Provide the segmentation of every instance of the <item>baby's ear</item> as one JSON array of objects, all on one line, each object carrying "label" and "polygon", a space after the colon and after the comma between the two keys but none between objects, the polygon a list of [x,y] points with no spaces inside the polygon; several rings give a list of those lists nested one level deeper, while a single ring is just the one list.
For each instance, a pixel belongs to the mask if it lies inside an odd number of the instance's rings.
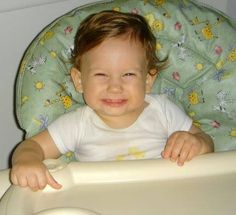
[{"label": "baby's ear", "polygon": [[153,69],[148,72],[150,73],[147,73],[146,80],[146,93],[150,93],[153,85],[156,79],[158,73],[156,69]]},{"label": "baby's ear", "polygon": [[73,67],[71,70],[71,77],[75,88],[77,92],[82,93],[83,93],[83,90],[81,78],[81,72],[77,69]]}]

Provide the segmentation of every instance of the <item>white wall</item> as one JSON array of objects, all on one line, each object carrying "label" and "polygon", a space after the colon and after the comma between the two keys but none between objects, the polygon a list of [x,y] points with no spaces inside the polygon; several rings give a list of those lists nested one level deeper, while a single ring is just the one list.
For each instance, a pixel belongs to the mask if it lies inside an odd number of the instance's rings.
[{"label": "white wall", "polygon": [[[17,69],[21,58],[26,48],[32,40],[43,27],[59,16],[79,5],[91,2],[95,2],[97,0],[9,0],[0,0],[0,139],[0,169],[7,168],[9,154],[16,144],[21,141],[23,132],[16,126],[14,115],[14,83]],[[234,12],[236,9],[236,0],[201,0],[201,2],[210,4],[217,8],[222,10],[236,19],[236,15]]]},{"label": "white wall", "polygon": [[8,165],[8,160],[9,154],[15,145],[21,141],[23,133],[16,125],[14,115],[14,83],[17,69],[25,49],[41,29],[56,18],[65,13],[80,5],[91,2],[95,2],[97,0],[9,0],[0,0],[0,169],[5,169]]}]

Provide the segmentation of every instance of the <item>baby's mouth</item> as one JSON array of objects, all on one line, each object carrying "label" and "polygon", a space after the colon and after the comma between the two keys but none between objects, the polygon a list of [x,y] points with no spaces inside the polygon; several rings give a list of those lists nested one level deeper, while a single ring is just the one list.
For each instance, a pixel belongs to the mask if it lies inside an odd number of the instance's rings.
[{"label": "baby's mouth", "polygon": [[118,107],[122,106],[127,103],[127,99],[102,99],[102,102],[106,105],[113,107]]}]

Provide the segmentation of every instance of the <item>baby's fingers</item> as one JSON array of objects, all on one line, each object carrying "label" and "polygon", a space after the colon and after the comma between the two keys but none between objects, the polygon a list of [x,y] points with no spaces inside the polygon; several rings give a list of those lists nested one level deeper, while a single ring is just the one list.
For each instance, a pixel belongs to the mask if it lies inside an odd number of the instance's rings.
[{"label": "baby's fingers", "polygon": [[46,187],[47,183],[46,175],[43,175],[43,177],[39,177],[38,180],[38,187],[41,191],[42,190]]},{"label": "baby's fingers", "polygon": [[15,185],[19,185],[17,177],[12,171],[11,169],[10,175],[10,179],[11,183]]},{"label": "baby's fingers", "polygon": [[191,150],[191,146],[192,145],[188,144],[185,143],[182,148],[179,154],[178,158],[177,163],[179,166],[183,166],[185,161],[188,161],[188,158],[190,154]]},{"label": "baby's fingers", "polygon": [[46,174],[47,184],[51,186],[51,187],[55,189],[59,189],[63,186],[57,182],[52,176],[47,169]]},{"label": "baby's fingers", "polygon": [[36,191],[40,189],[38,178],[36,175],[32,175],[27,178],[28,184],[28,185],[32,191]]},{"label": "baby's fingers", "polygon": [[17,175],[11,172],[10,179],[12,183],[13,184],[18,186],[25,187],[28,185],[27,178],[23,176],[19,175]]},{"label": "baby's fingers", "polygon": [[185,159],[188,161],[192,160],[194,156],[195,158],[196,154],[195,150],[191,149],[191,151],[189,153],[187,158]]},{"label": "baby's fingers", "polygon": [[176,137],[177,136],[173,135],[169,137],[166,144],[163,152],[162,153],[162,157],[166,159],[171,158],[173,148],[175,143]]}]

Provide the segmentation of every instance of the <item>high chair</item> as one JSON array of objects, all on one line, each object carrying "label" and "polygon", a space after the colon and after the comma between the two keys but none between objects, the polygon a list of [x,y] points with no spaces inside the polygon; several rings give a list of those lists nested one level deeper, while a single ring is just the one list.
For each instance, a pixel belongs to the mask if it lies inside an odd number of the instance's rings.
[{"label": "high chair", "polygon": [[75,162],[72,151],[55,160],[46,160],[45,163],[53,175],[64,187],[60,190],[54,190],[48,186],[43,191],[33,192],[28,188],[22,188],[10,185],[8,177],[9,170],[1,172],[0,207],[0,214],[10,215],[15,214],[21,215],[36,214],[58,214],[145,215],[159,214],[164,215],[195,215],[204,214],[211,215],[234,214],[236,193],[236,95],[235,85],[236,81],[236,22],[228,17],[224,13],[191,0],[112,0],[105,0],[77,8],[63,15],[47,26],[42,31],[31,43],[24,56],[17,76],[16,95],[16,111],[19,124],[25,131],[25,136],[29,137],[44,129],[54,120],[61,115],[84,105],[83,97],[75,91],[69,75],[71,66],[70,58],[73,47],[73,39],[79,23],[88,15],[102,10],[115,10],[141,14],[146,18],[157,39],[156,49],[158,57],[162,59],[168,56],[169,62],[168,67],[160,73],[154,85],[153,92],[158,93],[164,93],[193,119],[195,125],[199,127],[213,138],[215,145],[215,153],[199,156],[180,168],[169,161],[160,159],[154,160],[138,160],[134,161],[86,163]]}]

